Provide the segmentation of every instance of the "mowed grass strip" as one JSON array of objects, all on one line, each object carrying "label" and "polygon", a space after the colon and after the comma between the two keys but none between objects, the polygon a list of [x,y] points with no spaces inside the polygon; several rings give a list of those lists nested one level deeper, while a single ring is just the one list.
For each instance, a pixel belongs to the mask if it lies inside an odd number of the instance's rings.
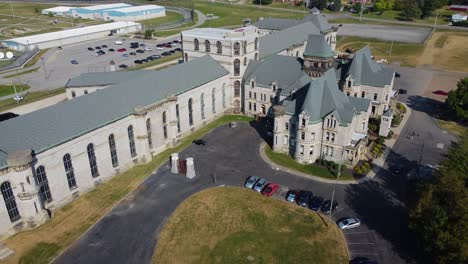
[{"label": "mowed grass strip", "polygon": [[41,100],[50,97],[63,93],[65,93],[65,88],[56,88],[58,89],[46,90],[31,92],[29,92],[23,96],[24,99],[19,103],[18,103],[14,100],[10,98],[8,99],[0,100],[0,112],[6,111],[15,107],[23,105]]},{"label": "mowed grass strip", "polygon": [[159,236],[152,259],[152,263],[278,263],[316,263],[327,264],[348,263],[348,258],[345,243],[336,224],[326,218],[322,220],[316,213],[292,204],[269,197],[265,197],[253,191],[234,187],[220,187],[210,189],[194,194],[182,203],[168,220]]},{"label": "mowed grass strip", "polygon": [[14,84],[10,84],[6,85],[0,85],[0,97],[13,94],[15,93],[15,86],[16,88],[17,93],[28,90],[31,87],[28,85],[22,84],[18,84],[12,85]]},{"label": "mowed grass strip", "polygon": [[[331,172],[328,168],[320,167],[314,164],[301,164],[296,161],[290,156],[285,154],[279,153],[275,153],[269,146],[265,146],[264,149],[266,156],[274,163],[280,166],[284,167],[310,175],[332,180],[336,180],[337,176],[334,172]],[[355,179],[352,175],[342,172],[340,176],[340,180],[353,180]]]},{"label": "mowed grass strip", "polygon": [[166,15],[163,17],[154,18],[150,19],[135,21],[137,22],[141,24],[142,24],[144,29],[153,27],[157,28],[158,25],[164,24],[172,22],[175,22],[183,20],[183,15],[179,13],[176,12],[166,11]]},{"label": "mowed grass strip", "polygon": [[49,263],[53,257],[57,256],[62,251],[73,242],[99,219],[109,211],[111,207],[131,191],[137,187],[147,176],[163,163],[167,161],[172,153],[179,152],[186,147],[190,145],[193,140],[202,136],[218,126],[234,121],[241,122],[249,122],[254,119],[244,116],[230,115],[226,115],[201,128],[182,139],[180,144],[174,148],[168,149],[154,157],[152,161],[146,164],[138,165],[116,176],[87,193],[76,199],[72,202],[54,212],[52,219],[48,222],[33,230],[19,233],[5,240],[4,243],[10,248],[15,251],[14,255],[4,260],[4,263],[12,263],[33,264]]},{"label": "mowed grass strip", "polygon": [[27,74],[38,71],[40,67],[36,67],[36,68],[29,69],[27,70],[12,74],[3,76],[3,78],[10,78],[19,76]]}]

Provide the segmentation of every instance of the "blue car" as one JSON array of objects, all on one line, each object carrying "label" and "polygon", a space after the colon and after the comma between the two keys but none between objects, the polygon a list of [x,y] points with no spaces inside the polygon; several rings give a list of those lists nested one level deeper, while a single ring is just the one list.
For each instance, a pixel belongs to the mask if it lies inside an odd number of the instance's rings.
[{"label": "blue car", "polygon": [[128,57],[130,55],[126,54],[122,54],[122,57]]},{"label": "blue car", "polygon": [[248,177],[248,178],[245,183],[245,187],[251,189],[252,189],[255,183],[257,182],[258,178],[257,176],[252,176]]}]

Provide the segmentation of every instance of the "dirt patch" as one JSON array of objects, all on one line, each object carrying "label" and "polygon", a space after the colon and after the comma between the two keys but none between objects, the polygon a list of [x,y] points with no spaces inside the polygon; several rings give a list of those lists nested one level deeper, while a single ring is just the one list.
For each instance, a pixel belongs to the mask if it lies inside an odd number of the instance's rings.
[{"label": "dirt patch", "polygon": [[460,32],[455,33],[451,32],[435,32],[427,44],[422,55],[418,58],[418,66],[422,66],[431,65],[433,69],[449,70],[452,71],[468,72],[468,63],[466,63],[466,56],[468,52],[468,34]]}]

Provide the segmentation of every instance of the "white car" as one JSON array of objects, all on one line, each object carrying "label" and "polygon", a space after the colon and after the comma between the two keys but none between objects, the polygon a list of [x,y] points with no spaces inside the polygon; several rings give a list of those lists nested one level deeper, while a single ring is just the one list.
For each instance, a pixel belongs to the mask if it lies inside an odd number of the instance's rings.
[{"label": "white car", "polygon": [[147,46],[147,48],[146,46],[144,50],[147,51],[152,51],[153,49],[151,47]]},{"label": "white car", "polygon": [[122,41],[118,40],[114,42],[116,43],[114,44],[118,45],[122,45]]},{"label": "white car", "polygon": [[341,230],[357,228],[360,226],[360,220],[357,218],[352,217],[348,217],[348,218],[341,220],[343,221],[338,222],[338,225]]},{"label": "white car", "polygon": [[163,50],[165,48],[161,47],[156,47],[156,50]]}]

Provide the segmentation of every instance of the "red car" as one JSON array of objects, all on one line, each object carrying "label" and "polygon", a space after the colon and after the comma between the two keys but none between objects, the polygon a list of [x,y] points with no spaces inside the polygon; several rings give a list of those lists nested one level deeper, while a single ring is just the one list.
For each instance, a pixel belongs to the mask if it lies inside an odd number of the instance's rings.
[{"label": "red car", "polygon": [[121,48],[116,51],[120,52],[124,52],[127,50],[125,48]]},{"label": "red car", "polygon": [[262,195],[268,196],[272,196],[275,191],[279,188],[279,185],[275,183],[270,183],[261,191]]},{"label": "red car", "polygon": [[448,94],[448,92],[440,90],[437,90],[433,92],[434,94],[447,96]]}]

